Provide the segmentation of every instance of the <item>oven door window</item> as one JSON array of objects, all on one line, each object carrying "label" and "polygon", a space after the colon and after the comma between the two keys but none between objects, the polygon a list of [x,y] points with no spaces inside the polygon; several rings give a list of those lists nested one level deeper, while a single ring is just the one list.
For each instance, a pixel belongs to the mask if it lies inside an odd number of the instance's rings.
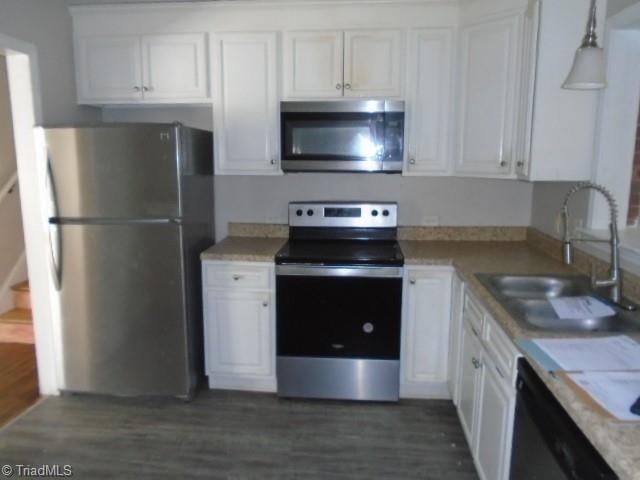
[{"label": "oven door window", "polygon": [[282,113],[282,160],[311,162],[316,161],[352,162],[361,168],[363,164],[369,164],[371,168],[379,168],[384,154],[384,114],[373,113]]},{"label": "oven door window", "polygon": [[402,279],[350,277],[311,277],[278,275],[277,280],[277,351],[280,356],[385,359],[399,359],[402,291]]}]

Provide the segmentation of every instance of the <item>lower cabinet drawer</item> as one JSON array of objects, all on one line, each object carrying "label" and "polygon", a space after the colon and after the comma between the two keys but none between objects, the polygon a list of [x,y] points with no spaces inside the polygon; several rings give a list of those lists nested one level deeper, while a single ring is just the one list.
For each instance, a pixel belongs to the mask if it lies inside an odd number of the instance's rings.
[{"label": "lower cabinet drawer", "polygon": [[205,286],[209,287],[224,288],[234,288],[239,287],[245,289],[262,289],[267,290],[272,288],[271,281],[271,269],[269,266],[236,264],[212,263],[204,263],[204,278]]}]

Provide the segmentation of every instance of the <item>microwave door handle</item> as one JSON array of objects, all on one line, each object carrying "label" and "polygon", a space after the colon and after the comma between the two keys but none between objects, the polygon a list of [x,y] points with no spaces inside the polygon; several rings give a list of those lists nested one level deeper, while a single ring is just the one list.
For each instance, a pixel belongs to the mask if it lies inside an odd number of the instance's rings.
[{"label": "microwave door handle", "polygon": [[378,163],[378,170],[382,172],[384,165],[384,158],[386,154],[385,145],[385,122],[384,115],[377,114],[376,121],[376,140],[377,152],[376,152]]}]

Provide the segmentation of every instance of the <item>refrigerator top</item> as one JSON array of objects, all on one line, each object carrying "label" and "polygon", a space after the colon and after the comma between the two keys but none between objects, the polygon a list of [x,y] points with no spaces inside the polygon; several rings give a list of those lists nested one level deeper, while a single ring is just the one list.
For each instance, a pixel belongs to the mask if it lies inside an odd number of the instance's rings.
[{"label": "refrigerator top", "polygon": [[110,124],[99,126],[40,128],[47,151],[49,192],[52,206],[50,217],[113,218],[180,218],[183,214],[183,175],[210,175],[212,171],[212,146],[210,133],[182,127],[177,124]]}]

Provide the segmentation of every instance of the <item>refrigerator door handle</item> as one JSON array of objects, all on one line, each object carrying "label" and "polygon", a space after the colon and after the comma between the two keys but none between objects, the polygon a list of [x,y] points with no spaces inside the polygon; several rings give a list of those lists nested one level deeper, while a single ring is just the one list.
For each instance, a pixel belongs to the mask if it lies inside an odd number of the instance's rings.
[{"label": "refrigerator door handle", "polygon": [[62,243],[60,237],[60,227],[50,220],[58,216],[57,196],[52,171],[52,165],[49,157],[47,157],[46,177],[47,187],[46,189],[48,194],[51,213],[48,229],[49,257],[49,264],[52,275],[54,285],[57,291],[60,291],[62,278],[61,277],[62,272],[60,267],[61,263],[62,249],[61,250]]}]

